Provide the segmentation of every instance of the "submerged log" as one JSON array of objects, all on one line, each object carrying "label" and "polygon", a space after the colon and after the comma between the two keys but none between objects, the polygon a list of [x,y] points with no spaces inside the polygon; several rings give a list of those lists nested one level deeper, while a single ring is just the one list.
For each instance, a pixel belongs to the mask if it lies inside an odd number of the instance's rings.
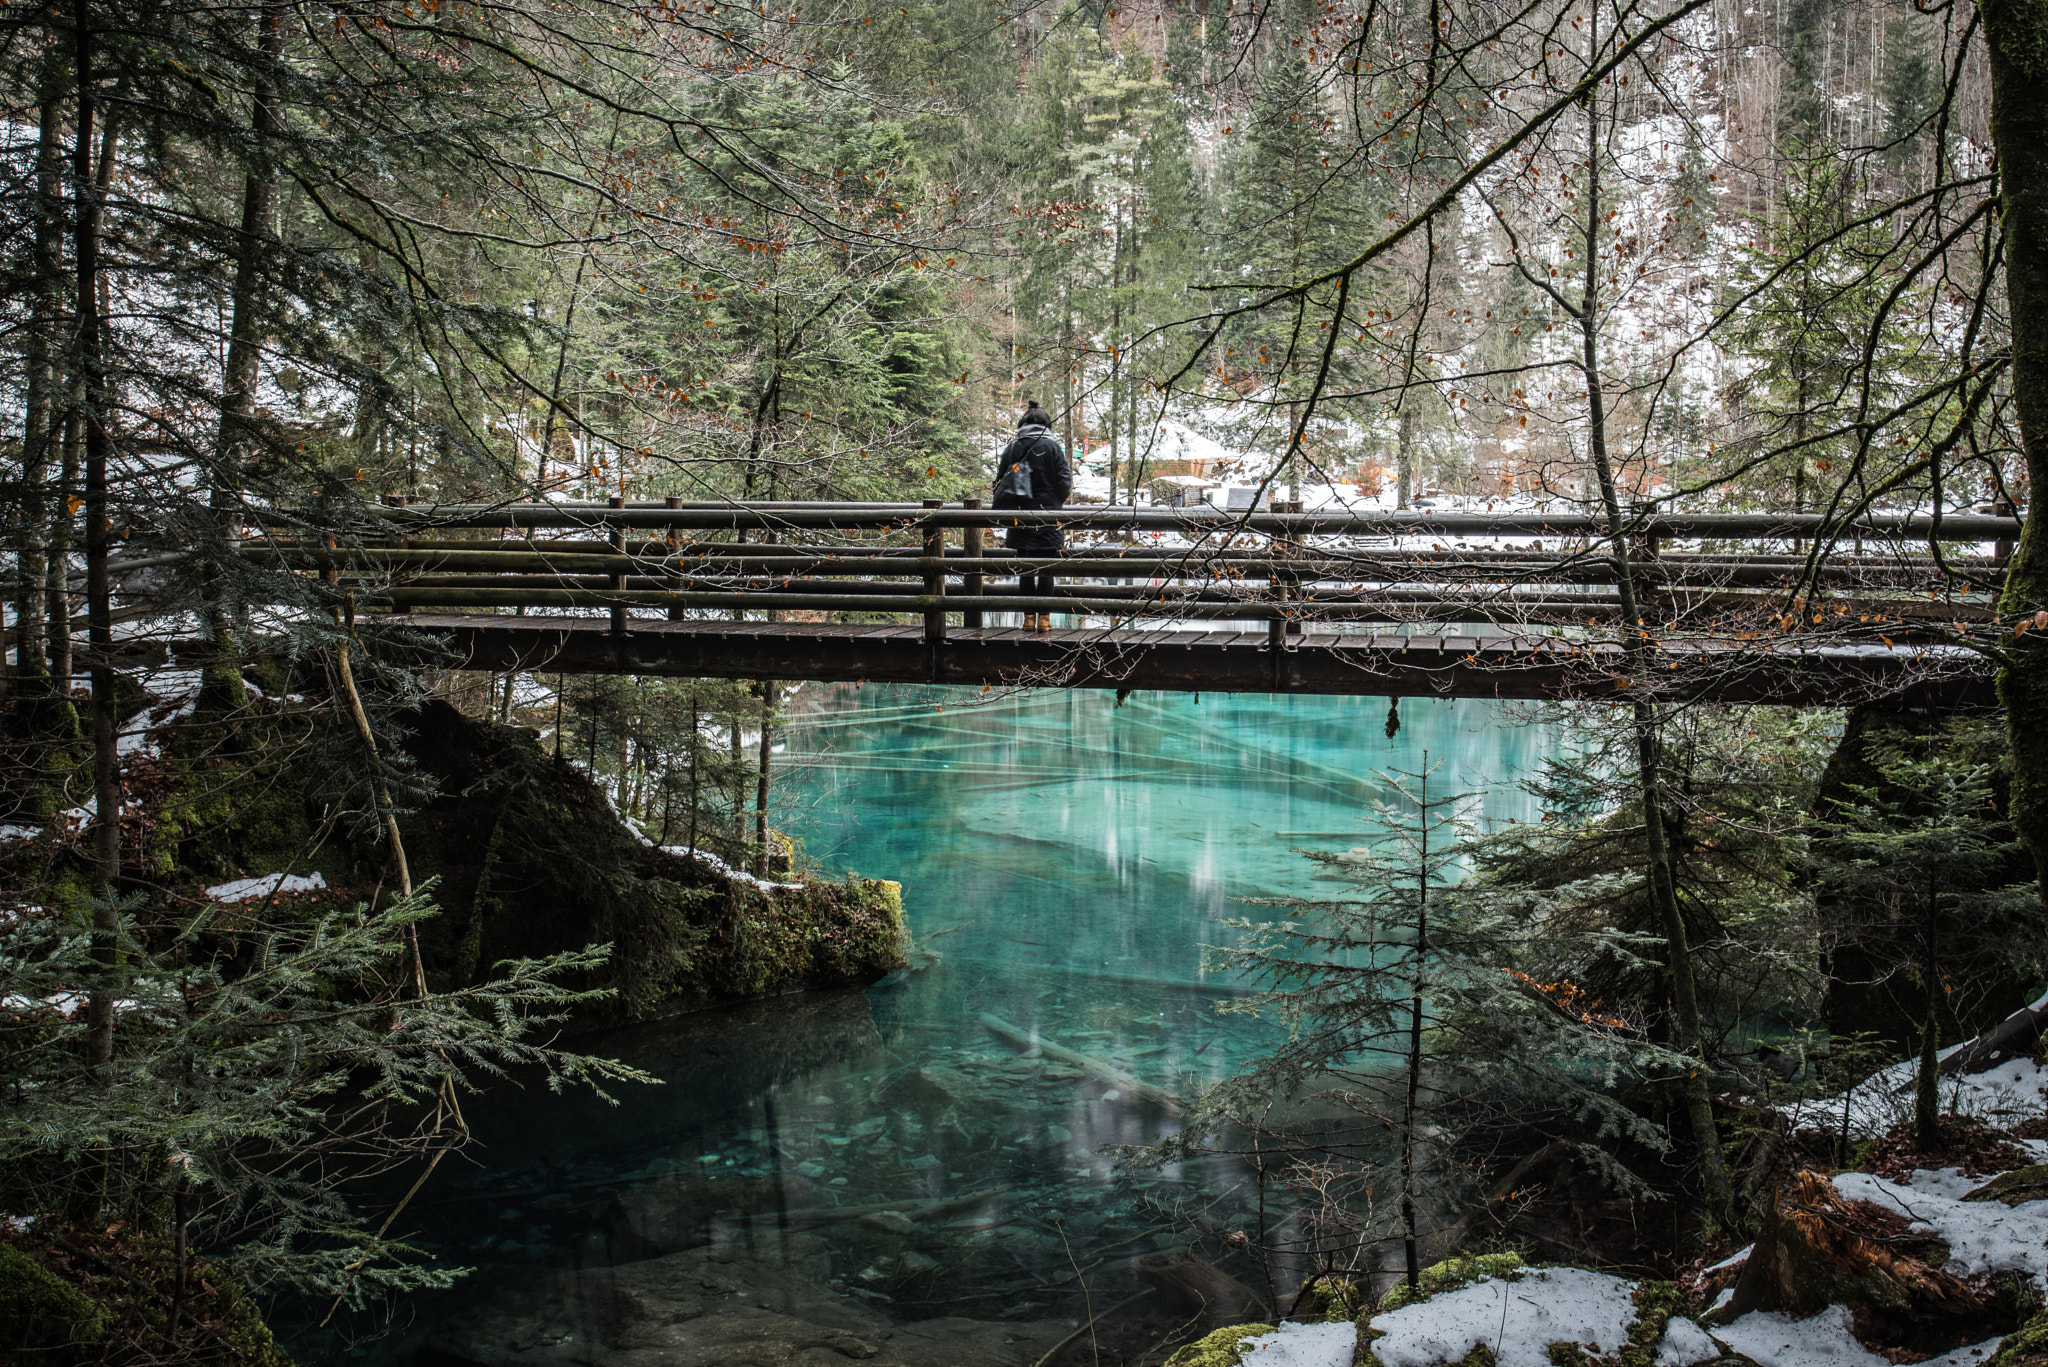
[{"label": "submerged log", "polygon": [[1214,1325],[1237,1323],[1264,1311],[1263,1302],[1251,1288],[1207,1261],[1185,1250],[1136,1256],[1129,1260],[1129,1268],[1161,1297],[1174,1314],[1186,1316],[1201,1315],[1206,1323]]},{"label": "submerged log", "polygon": [[899,1214],[912,1221],[926,1220],[970,1209],[1008,1193],[1013,1187],[1006,1185],[960,1196],[935,1200],[907,1200],[846,1207],[819,1207],[789,1212],[790,1223],[806,1226],[852,1220],[880,1214]]},{"label": "submerged log", "polygon": [[1035,1051],[1075,1067],[1129,1096],[1134,1097],[1174,1114],[1180,1114],[1183,1109],[1180,1099],[1165,1089],[1136,1077],[1105,1060],[1070,1049],[1019,1028],[989,1013],[980,1013],[979,1020],[990,1032],[1028,1052]]}]

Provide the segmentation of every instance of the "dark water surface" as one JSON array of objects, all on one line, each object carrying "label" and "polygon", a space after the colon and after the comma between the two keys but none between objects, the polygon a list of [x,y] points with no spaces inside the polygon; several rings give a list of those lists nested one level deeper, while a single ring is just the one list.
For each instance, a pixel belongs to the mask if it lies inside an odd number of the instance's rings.
[{"label": "dark water surface", "polygon": [[[402,1330],[352,1354],[405,1363],[442,1318],[555,1272],[616,1263],[716,1240],[822,1239],[832,1289],[900,1321],[947,1315],[1018,1321],[1080,1314],[1080,1272],[1097,1295],[1123,1294],[1128,1256],[1243,1227],[1257,1216],[1243,1170],[1230,1160],[1121,1172],[1105,1146],[1148,1143],[1173,1130],[1174,1118],[1119,1085],[1001,1039],[983,1017],[1037,1034],[1179,1095],[1192,1095],[1272,1046],[1274,1026],[1220,1011],[1243,986],[1202,970],[1202,945],[1231,942],[1230,919],[1279,914],[1235,899],[1331,892],[1294,848],[1345,848],[1371,840],[1375,773],[1441,759],[1435,791],[1471,790],[1471,820],[1529,819],[1530,801],[1512,785],[1554,739],[1484,702],[1407,702],[1398,739],[1385,738],[1386,700],[1184,695],[1047,692],[1010,696],[934,688],[812,686],[795,701],[778,772],[779,819],[823,872],[900,880],[917,963],[868,990],[795,997],[604,1033],[587,1043],[666,1080],[619,1094],[619,1104],[504,1085],[469,1103],[473,1165],[439,1174],[406,1216],[438,1259],[478,1270],[452,1290],[411,1297]],[[894,1203],[903,1210],[862,1220],[835,1211]]]}]

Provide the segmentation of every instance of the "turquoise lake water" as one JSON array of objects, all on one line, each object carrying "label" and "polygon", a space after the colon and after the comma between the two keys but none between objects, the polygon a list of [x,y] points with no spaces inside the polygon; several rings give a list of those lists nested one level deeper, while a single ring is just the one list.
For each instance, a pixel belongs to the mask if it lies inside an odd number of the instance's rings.
[{"label": "turquoise lake water", "polygon": [[[380,1342],[368,1355],[405,1362],[439,1318],[549,1273],[646,1257],[695,1242],[801,1228],[830,1246],[833,1288],[907,1320],[943,1315],[1026,1319],[1071,1313],[1080,1290],[1069,1269],[1092,1269],[1109,1295],[1125,1259],[1245,1225],[1256,1202],[1240,1163],[1222,1157],[1155,1170],[1120,1170],[1111,1146],[1147,1144],[1176,1127],[1172,1115],[1058,1059],[1027,1055],[988,1027],[984,1016],[1065,1046],[1170,1092],[1189,1097],[1272,1047],[1275,1026],[1220,1011],[1244,986],[1203,970],[1203,946],[1232,942],[1231,919],[1283,914],[1239,899],[1333,893],[1296,849],[1343,849],[1372,841],[1376,773],[1438,762],[1432,792],[1470,792],[1463,816],[1480,824],[1533,817],[1533,803],[1515,786],[1556,741],[1494,703],[1404,700],[1398,737],[1385,737],[1386,699],[1144,694],[1045,691],[1011,695],[939,688],[810,686],[794,700],[777,765],[778,819],[821,873],[897,879],[918,948],[915,966],[866,990],[812,995],[605,1033],[589,1046],[646,1068],[668,1085],[624,1091],[617,1106],[529,1089],[496,1088],[469,1106],[478,1166],[437,1180],[416,1211],[420,1239],[444,1260],[480,1270],[453,1291],[412,1298],[410,1329]],[[829,1215],[833,1209],[922,1201],[915,1235]]]}]

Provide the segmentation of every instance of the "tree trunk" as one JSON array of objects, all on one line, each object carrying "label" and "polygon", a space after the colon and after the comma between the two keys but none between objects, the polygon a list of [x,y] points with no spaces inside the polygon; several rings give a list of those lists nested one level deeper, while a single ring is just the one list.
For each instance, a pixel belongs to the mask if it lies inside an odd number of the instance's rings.
[{"label": "tree trunk", "polygon": [[[81,416],[74,384],[73,401],[68,405],[62,442],[60,479],[52,492],[55,510],[49,551],[47,600],[50,605],[48,625],[50,686],[57,698],[68,703],[74,684],[74,654],[70,620],[69,564],[73,535],[72,500],[77,494],[82,437]],[[71,712],[70,730],[76,734],[76,711]]]},{"label": "tree trunk", "polygon": [[[254,439],[250,427],[259,372],[265,238],[276,200],[276,175],[266,159],[270,142],[279,130],[278,97],[265,65],[281,59],[283,36],[278,5],[265,4],[258,18],[259,65],[255,78],[251,123],[258,161],[245,173],[222,398],[208,502],[224,549],[232,547],[242,475]],[[201,710],[224,712],[240,708],[242,693],[221,566],[209,566],[202,594],[202,614],[212,646]]]},{"label": "tree trunk", "polygon": [[111,533],[108,476],[111,439],[105,423],[107,380],[102,343],[97,260],[100,229],[100,202],[94,184],[95,71],[91,12],[82,0],[75,10],[76,141],[74,151],[74,258],[77,274],[77,326],[78,370],[84,385],[85,485],[84,502],[92,717],[95,873],[101,885],[93,923],[93,954],[102,972],[88,998],[88,1061],[95,1067],[111,1059],[117,986],[119,917],[113,890],[120,873],[122,793],[116,732],[118,723],[108,560]]},{"label": "tree trunk", "polygon": [[[1677,1049],[1695,1062],[1681,1089],[1714,1219],[1725,1221],[1733,1214],[1731,1192],[1712,1111],[1704,1051],[1704,1037],[1688,935],[1676,896],[1674,874],[1664,826],[1658,707],[1640,694],[1633,705],[1633,722],[1651,889],[1663,922]],[[1588,157],[1584,289],[1577,308],[1588,409],[1589,447],[1617,570],[1621,615],[1621,644],[1632,684],[1646,687],[1654,663],[1636,602],[1629,545],[1605,429],[1604,393],[1599,348],[1599,251],[1600,195],[1599,156]],[[1601,147],[1598,99],[1588,101],[1588,147]],[[1599,52],[1597,34],[1589,34],[1589,55]]]},{"label": "tree trunk", "polygon": [[[1991,128],[1996,150],[2004,234],[2004,262],[2011,317],[2013,389],[2030,493],[2048,492],[2048,0],[1979,0],[1988,41],[1992,81]],[[2045,632],[2010,642],[2011,659],[2000,675],[1999,692],[2007,712],[2013,762],[2009,812],[2015,830],[2031,851],[2048,901],[2048,638]],[[2009,567],[2000,613],[2006,621],[2048,607],[2048,532],[2030,510]]]},{"label": "tree trunk", "polygon": [[766,878],[768,869],[768,810],[771,776],[770,771],[773,730],[772,720],[776,685],[773,680],[762,680],[759,685],[762,709],[755,805],[755,838],[754,873],[757,878]]},{"label": "tree trunk", "polygon": [[32,724],[39,735],[47,734],[50,719],[41,715],[48,692],[47,647],[49,621],[65,611],[60,602],[47,606],[49,509],[47,478],[57,431],[57,394],[61,386],[50,343],[61,313],[62,268],[63,97],[67,71],[59,49],[46,51],[41,85],[34,234],[34,286],[30,294],[28,327],[25,341],[26,389],[20,501],[21,539],[17,552],[15,687],[37,711]]},{"label": "tree trunk", "polygon": [[1396,461],[1397,473],[1397,510],[1408,510],[1412,505],[1414,494],[1416,419],[1413,404],[1404,397],[1399,420]]}]

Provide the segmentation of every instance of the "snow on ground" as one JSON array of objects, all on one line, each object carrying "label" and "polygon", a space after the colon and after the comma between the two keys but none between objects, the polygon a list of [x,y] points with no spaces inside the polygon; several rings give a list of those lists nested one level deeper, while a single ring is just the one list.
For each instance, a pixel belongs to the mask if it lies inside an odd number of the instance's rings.
[{"label": "snow on ground", "polygon": [[1334,1323],[1281,1323],[1274,1332],[1242,1340],[1241,1367],[1350,1367],[1356,1347],[1357,1328],[1354,1322],[1341,1321]]},{"label": "snow on ground", "polygon": [[2011,1208],[2000,1201],[1963,1201],[1961,1197],[1990,1179],[1963,1177],[1956,1168],[1914,1171],[1909,1185],[1868,1174],[1851,1172],[1834,1178],[1834,1186],[1845,1198],[1866,1200],[1899,1212],[1947,1242],[1952,1254],[1947,1270],[1962,1276],[2007,1269],[2022,1270],[2048,1287],[2048,1200],[2032,1201]]},{"label": "snow on ground", "polygon": [[275,893],[287,894],[323,890],[328,887],[323,875],[317,871],[304,877],[280,872],[262,876],[235,880],[206,888],[205,893],[213,902],[232,903],[268,897]]},{"label": "snow on ground", "polygon": [[[1762,1367],[1889,1367],[1889,1360],[1865,1348],[1854,1334],[1849,1310],[1838,1304],[1801,1321],[1780,1312],[1753,1312],[1714,1332],[1717,1338],[1734,1352],[1749,1357]],[[2002,1340],[1997,1338],[1957,1349],[1922,1363],[1919,1367],[1972,1367],[1990,1358]],[[1682,1367],[1682,1359],[1668,1365],[1660,1352],[1659,1367]]]},{"label": "snow on ground", "polygon": [[760,879],[749,873],[732,867],[716,854],[705,850],[695,850],[688,846],[675,845],[660,847],[664,852],[703,863],[732,880],[766,890],[783,889],[801,889],[804,885],[799,882],[777,882]]},{"label": "snow on ground", "polygon": [[[1943,1111],[1980,1117],[1995,1125],[2008,1126],[2048,1111],[2048,1069],[2028,1058],[2014,1058],[1980,1073],[1954,1075],[1941,1079],[1940,1096]],[[1846,1108],[1848,1128],[1853,1137],[1869,1138],[1910,1117],[1913,1105],[1911,1086],[1918,1060],[1905,1060],[1878,1073],[1843,1095],[1802,1102],[1792,1109],[1796,1124],[1834,1130],[1842,1127]],[[1943,1051],[1945,1056],[1960,1044]]]},{"label": "snow on ground", "polygon": [[1761,1367],[1889,1367],[1888,1360],[1866,1349],[1854,1336],[1849,1310],[1838,1304],[1806,1319],[1794,1319],[1778,1311],[1755,1311],[1716,1331],[1715,1336],[1735,1352],[1750,1358]]},{"label": "snow on ground", "polygon": [[1384,1334],[1373,1342],[1373,1353],[1385,1367],[1429,1367],[1461,1360],[1480,1342],[1492,1349],[1499,1367],[1550,1367],[1549,1344],[1575,1342],[1597,1355],[1619,1351],[1635,1314],[1631,1281],[1579,1268],[1543,1268],[1527,1272],[1513,1282],[1489,1279],[1371,1319],[1370,1327]]},{"label": "snow on ground", "polygon": [[1978,1344],[1956,1349],[1922,1363],[1918,1367],[1975,1367],[1990,1358],[1997,1350],[2003,1340],[2001,1336]]},{"label": "snow on ground", "polygon": [[1691,1319],[1675,1317],[1668,1321],[1664,1337],[1659,1345],[1654,1359],[1655,1367],[1684,1367],[1721,1356],[1721,1349],[1703,1328]]}]

